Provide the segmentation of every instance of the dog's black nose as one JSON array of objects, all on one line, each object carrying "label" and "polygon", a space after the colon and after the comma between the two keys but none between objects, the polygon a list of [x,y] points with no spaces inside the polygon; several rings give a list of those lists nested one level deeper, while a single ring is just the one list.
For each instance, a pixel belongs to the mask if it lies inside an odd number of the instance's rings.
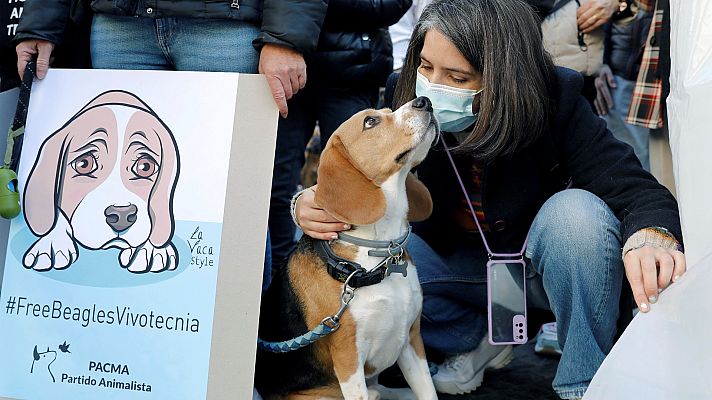
[{"label": "dog's black nose", "polygon": [[412,107],[418,109],[422,109],[425,111],[432,112],[433,110],[431,101],[426,97],[422,96],[413,100]]},{"label": "dog's black nose", "polygon": [[106,217],[106,222],[116,233],[121,232],[127,229],[133,225],[137,218],[137,206],[132,204],[125,206],[110,206],[105,209],[104,213]]}]

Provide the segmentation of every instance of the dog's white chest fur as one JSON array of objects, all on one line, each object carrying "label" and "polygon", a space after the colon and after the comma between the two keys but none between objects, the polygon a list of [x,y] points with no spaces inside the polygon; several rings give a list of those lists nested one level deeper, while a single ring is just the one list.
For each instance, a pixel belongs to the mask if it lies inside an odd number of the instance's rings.
[{"label": "dog's white chest fur", "polygon": [[[378,284],[357,289],[353,301],[349,304],[349,309],[356,323],[356,342],[360,361],[375,369],[374,374],[380,372],[394,363],[402,352],[404,347],[408,344],[410,329],[421,312],[422,296],[415,267],[411,262],[407,269],[407,278],[398,273],[388,276]],[[367,256],[368,248],[360,248],[357,257],[356,262],[365,267],[370,268],[377,264],[383,258]]]}]

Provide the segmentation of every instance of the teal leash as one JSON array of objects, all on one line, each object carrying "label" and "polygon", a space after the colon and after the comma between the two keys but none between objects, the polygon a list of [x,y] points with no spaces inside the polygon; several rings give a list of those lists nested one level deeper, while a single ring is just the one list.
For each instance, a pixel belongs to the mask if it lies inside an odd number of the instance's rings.
[{"label": "teal leash", "polygon": [[296,350],[305,347],[338,330],[341,325],[340,319],[351,301],[354,297],[355,289],[349,286],[349,282],[356,273],[363,269],[355,271],[345,280],[341,297],[341,306],[335,314],[327,317],[322,320],[319,325],[310,331],[297,337],[285,341],[273,342],[264,340],[258,337],[257,342],[258,347],[263,350],[274,353],[284,353]]},{"label": "teal leash", "polygon": [[278,342],[271,342],[263,340],[259,338],[257,340],[258,347],[263,350],[274,353],[284,353],[300,349],[309,345],[330,334],[338,329],[338,325],[335,327],[329,327],[323,320],[317,327],[306,333],[298,337],[289,340]]}]

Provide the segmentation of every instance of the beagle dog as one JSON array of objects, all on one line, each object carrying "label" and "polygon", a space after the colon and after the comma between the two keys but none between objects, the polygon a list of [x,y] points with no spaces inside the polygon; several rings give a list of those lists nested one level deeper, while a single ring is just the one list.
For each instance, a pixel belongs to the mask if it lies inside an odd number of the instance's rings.
[{"label": "beagle dog", "polygon": [[[421,96],[393,112],[389,110],[367,110],[357,113],[338,128],[329,140],[321,156],[314,201],[336,218],[353,225],[352,231],[331,242],[319,241],[306,236],[301,238],[286,267],[278,271],[262,302],[259,331],[261,340],[273,342],[286,341],[306,333],[340,308],[343,292],[356,280],[332,273],[339,264],[361,265],[363,278],[338,321],[341,325],[334,332],[301,349],[284,353],[274,353],[258,349],[255,385],[264,398],[309,399],[367,399],[380,398],[379,393],[366,384],[376,380],[379,373],[397,362],[417,399],[437,399],[426,360],[419,328],[422,305],[422,294],[414,264],[405,254],[401,272],[381,271],[379,265],[384,262],[383,254],[375,256],[371,248],[352,243],[390,243],[409,234],[409,220],[427,219],[433,208],[428,190],[409,171],[424,159],[439,131],[430,101]],[[335,265],[323,257],[325,246],[338,261]],[[375,275],[378,283],[368,282]]]},{"label": "beagle dog", "polygon": [[172,133],[151,108],[133,94],[124,91],[112,90],[101,94],[92,100],[66,123],[43,142],[27,180],[23,198],[25,220],[32,233],[40,238],[26,252],[23,259],[24,267],[42,271],[66,268],[79,258],[77,243],[88,249],[120,248],[119,264],[133,273],[154,272],[176,269],[179,255],[171,241],[174,229],[172,200],[179,173],[179,153]]}]

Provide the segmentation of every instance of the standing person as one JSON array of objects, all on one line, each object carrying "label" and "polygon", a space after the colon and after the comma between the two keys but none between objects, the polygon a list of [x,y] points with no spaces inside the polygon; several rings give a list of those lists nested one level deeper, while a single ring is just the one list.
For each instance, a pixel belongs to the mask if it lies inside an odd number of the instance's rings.
[{"label": "standing person", "polygon": [[304,151],[318,121],[322,148],[335,129],[356,112],[376,106],[379,90],[393,70],[392,46],[387,27],[397,22],[411,5],[411,0],[330,0],[323,27],[316,51],[307,61],[311,80],[304,90],[290,101],[290,117],[280,121],[278,131],[270,208],[269,226],[272,237],[273,260],[277,269],[284,264],[295,243],[296,228],[290,214],[290,200],[299,183],[300,171],[305,160]]},{"label": "standing person", "polygon": [[[527,264],[527,300],[530,306],[551,308],[557,320],[558,339],[563,352],[552,386],[561,399],[580,399],[614,341],[623,279],[627,277],[640,310],[647,313],[665,288],[686,271],[677,204],[671,194],[642,169],[631,148],[614,138],[581,95],[582,78],[577,72],[555,67],[543,48],[538,22],[529,6],[518,0],[437,0],[425,9],[416,28],[395,93],[394,108],[418,96],[429,96],[448,151],[440,144],[416,170],[433,197],[432,217],[414,227],[408,248],[418,270],[424,296],[421,332],[426,346],[449,355],[433,378],[439,393],[467,393],[479,387],[485,368],[504,366],[511,357],[511,347],[489,345],[487,338],[485,266],[489,256],[484,240],[494,253],[519,253]],[[295,217],[305,233],[320,240],[335,239],[344,225],[318,207],[310,189],[295,200]]]},{"label": "standing person", "polygon": [[20,75],[33,54],[38,56],[38,77],[43,78],[46,73],[54,47],[63,41],[63,31],[69,18],[82,18],[93,11],[94,16],[90,35],[92,64],[95,69],[144,69],[260,73],[265,74],[282,117],[288,114],[286,101],[305,86],[307,78],[304,56],[315,50],[328,0],[301,1],[297,0],[185,0],[148,2],[140,0],[90,0],[90,11],[84,6],[85,2],[70,0],[52,1],[26,0],[24,14],[14,40],[18,57],[18,70]]},{"label": "standing person", "polygon": [[[624,18],[612,21],[606,28],[606,35],[604,57],[604,64],[595,82],[597,96],[594,104],[599,115],[606,121],[609,128],[616,137],[632,146],[645,170],[650,171],[649,148],[648,149],[649,133],[648,128],[631,124],[626,121],[638,72],[640,68],[643,52],[649,30],[652,14],[639,9],[635,14],[631,14]],[[631,2],[631,7],[639,8],[635,2]]]},{"label": "standing person", "polygon": [[675,183],[672,171],[672,158],[668,135],[666,100],[670,91],[670,71],[671,67],[670,50],[670,5],[669,0],[638,0],[640,9],[652,13],[652,19],[645,44],[641,65],[633,91],[632,98],[626,120],[627,123],[649,129],[649,145],[650,153],[654,155],[651,160],[651,172],[674,193],[675,189]]},{"label": "standing person", "polygon": [[611,18],[619,8],[619,0],[526,0],[529,4],[533,6],[542,20],[541,24],[543,35],[544,48],[550,53],[556,65],[573,69],[581,73],[584,77],[583,94],[591,103],[592,108],[596,95],[596,90],[594,81],[600,70],[603,62],[604,42],[604,31],[603,27]]},{"label": "standing person", "polygon": [[393,69],[398,72],[402,68],[409,43],[412,35],[413,29],[424,9],[433,0],[414,0],[412,5],[397,23],[389,27],[389,32],[393,45]]}]

